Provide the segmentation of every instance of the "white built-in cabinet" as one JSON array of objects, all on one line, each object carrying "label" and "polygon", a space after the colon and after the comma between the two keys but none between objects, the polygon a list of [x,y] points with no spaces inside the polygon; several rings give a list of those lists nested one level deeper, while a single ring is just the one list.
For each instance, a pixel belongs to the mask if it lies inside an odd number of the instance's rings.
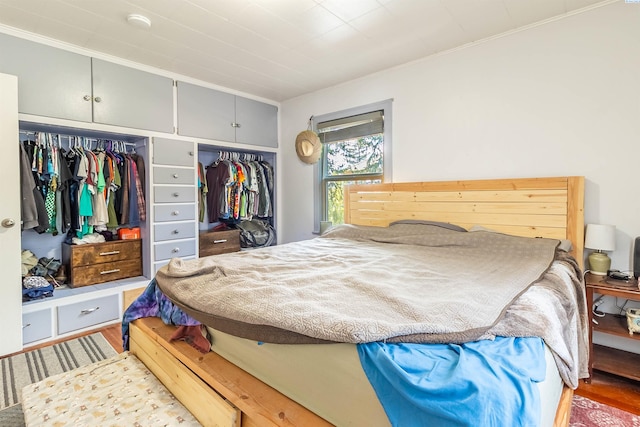
[{"label": "white built-in cabinet", "polygon": [[197,193],[196,182],[197,178],[195,166],[196,149],[194,142],[175,140],[164,138],[153,138],[151,150],[152,154],[151,158],[153,175],[153,238],[152,263],[155,271],[169,262],[171,258],[179,257],[185,259],[195,258],[197,251]]},{"label": "white built-in cabinet", "polygon": [[171,133],[173,132],[173,79],[106,61],[55,48],[4,34],[0,34],[0,72],[19,76],[19,112],[34,115]]},{"label": "white built-in cabinet", "polygon": [[[126,292],[133,293],[146,286],[157,270],[173,257],[194,258],[198,256],[198,206],[197,165],[199,160],[206,166],[217,159],[220,150],[261,154],[274,166],[278,144],[278,108],[274,105],[184,82],[175,83],[171,78],[17,37],[0,33],[0,108],[0,142],[4,155],[0,157],[0,177],[7,190],[0,205],[0,221],[13,220],[17,225],[0,227],[0,268],[4,273],[0,286],[3,308],[0,312],[0,322],[3,326],[0,356],[21,350],[25,346],[37,344],[120,321]],[[17,148],[19,126],[36,130],[109,139],[124,139],[135,143],[137,153],[145,157],[147,220],[141,224],[144,276],[96,285],[54,291],[54,297],[22,303],[20,287],[20,252],[26,244],[44,251],[35,232],[27,237],[20,231],[19,172]]]},{"label": "white built-in cabinet", "polygon": [[274,148],[278,147],[277,106],[205,87],[179,81],[177,81],[177,115],[178,125],[177,134],[220,141],[225,141]]}]

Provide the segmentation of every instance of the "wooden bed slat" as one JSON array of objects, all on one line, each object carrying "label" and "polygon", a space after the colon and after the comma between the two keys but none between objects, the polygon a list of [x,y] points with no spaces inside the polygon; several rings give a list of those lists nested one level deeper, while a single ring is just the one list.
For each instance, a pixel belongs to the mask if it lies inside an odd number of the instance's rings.
[{"label": "wooden bed slat", "polygon": [[406,201],[411,202],[432,201],[449,202],[453,201],[490,202],[507,202],[512,201],[520,203],[534,203],[547,202],[551,203],[556,202],[566,203],[567,194],[567,190],[556,190],[543,189],[539,190],[500,190],[480,191],[432,192],[420,191],[366,192],[366,196],[362,193],[351,193],[352,202],[363,201]]},{"label": "wooden bed slat", "polygon": [[394,220],[409,219],[427,219],[447,222],[455,224],[465,223],[469,223],[486,226],[494,225],[513,225],[566,228],[566,216],[560,215],[511,214],[462,212],[458,213],[454,212],[414,212],[406,210],[402,211],[375,211],[363,210],[352,212],[351,219],[353,224],[360,224],[358,220],[365,219],[389,219],[388,224]]},{"label": "wooden bed slat", "polygon": [[567,209],[567,201],[559,202],[534,202],[530,203],[512,202],[480,202],[476,201],[451,203],[438,201],[388,200],[384,201],[351,201],[351,210],[358,211],[382,210],[389,211],[408,211],[412,209],[417,212],[457,212],[480,213],[502,213],[506,214],[521,213],[535,213],[543,215],[566,215]]}]

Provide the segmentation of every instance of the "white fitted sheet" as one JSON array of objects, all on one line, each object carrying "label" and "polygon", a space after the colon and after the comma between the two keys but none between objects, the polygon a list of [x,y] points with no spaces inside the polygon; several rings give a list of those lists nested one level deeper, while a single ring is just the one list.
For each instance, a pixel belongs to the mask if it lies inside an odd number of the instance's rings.
[{"label": "white fitted sheet", "polygon": [[[373,427],[390,425],[385,413],[361,366],[355,344],[260,344],[255,341],[236,337],[208,327],[211,336],[212,350],[236,365],[333,424],[341,426],[368,426]],[[550,351],[545,345],[546,374],[545,381],[538,383],[542,403],[541,412],[541,426],[552,427],[563,386],[562,381]]]}]

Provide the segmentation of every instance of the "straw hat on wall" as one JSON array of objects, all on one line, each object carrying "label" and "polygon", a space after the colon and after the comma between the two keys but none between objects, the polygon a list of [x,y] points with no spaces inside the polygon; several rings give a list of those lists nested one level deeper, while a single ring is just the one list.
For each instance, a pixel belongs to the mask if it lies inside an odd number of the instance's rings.
[{"label": "straw hat on wall", "polygon": [[321,143],[316,133],[310,130],[306,130],[299,133],[296,138],[295,144],[296,152],[301,161],[310,164],[314,164],[319,160],[321,153]]}]

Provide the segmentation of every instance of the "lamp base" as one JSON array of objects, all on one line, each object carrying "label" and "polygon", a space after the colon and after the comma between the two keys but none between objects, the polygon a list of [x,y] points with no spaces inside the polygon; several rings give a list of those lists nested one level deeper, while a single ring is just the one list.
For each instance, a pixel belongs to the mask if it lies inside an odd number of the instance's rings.
[{"label": "lamp base", "polygon": [[611,265],[611,260],[605,253],[599,252],[594,252],[589,255],[588,259],[590,268],[590,273],[597,275],[606,275]]}]

